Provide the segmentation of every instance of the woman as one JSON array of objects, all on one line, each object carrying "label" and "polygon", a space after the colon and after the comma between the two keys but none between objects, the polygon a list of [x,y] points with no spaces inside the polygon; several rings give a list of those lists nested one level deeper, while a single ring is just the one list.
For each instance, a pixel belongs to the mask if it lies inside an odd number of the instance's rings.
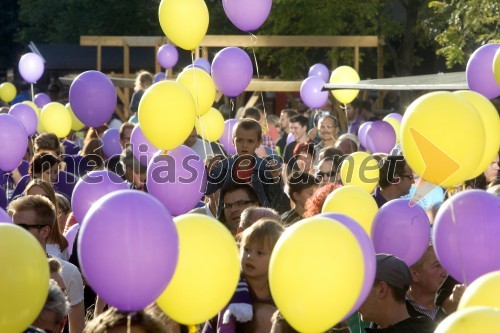
[{"label": "woman", "polygon": [[134,92],[131,99],[130,108],[132,115],[129,121],[134,123],[138,123],[137,115],[139,103],[146,89],[150,87],[153,83],[153,78],[152,74],[146,71],[141,71],[136,78],[135,83]]},{"label": "woman", "polygon": [[[53,257],[56,257],[67,261],[69,258],[68,247],[68,243],[65,237],[61,233],[59,225],[55,225],[51,228],[49,236],[47,240],[46,248],[46,252]],[[50,183],[41,179],[32,179],[28,184],[25,191],[24,195],[41,195],[48,198],[52,203],[56,210],[56,216],[58,216],[58,210],[59,212],[56,196],[53,188]]]}]

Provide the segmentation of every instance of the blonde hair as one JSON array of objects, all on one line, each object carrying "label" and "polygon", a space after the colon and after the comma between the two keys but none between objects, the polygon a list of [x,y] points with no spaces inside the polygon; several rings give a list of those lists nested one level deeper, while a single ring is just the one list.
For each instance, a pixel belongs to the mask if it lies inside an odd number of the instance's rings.
[{"label": "blonde hair", "polygon": [[259,220],[253,224],[248,228],[242,232],[240,241],[240,245],[243,246],[250,243],[257,242],[263,245],[266,241],[270,250],[272,250],[285,228],[278,222],[274,220],[265,218]]},{"label": "blonde hair", "polygon": [[153,84],[153,78],[152,74],[146,71],[140,71],[136,78],[135,82],[134,91],[144,90],[146,89]]}]

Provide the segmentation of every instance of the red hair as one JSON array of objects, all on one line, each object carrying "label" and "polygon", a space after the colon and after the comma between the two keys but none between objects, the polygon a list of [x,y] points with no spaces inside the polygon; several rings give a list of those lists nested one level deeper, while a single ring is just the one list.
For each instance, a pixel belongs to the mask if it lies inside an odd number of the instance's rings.
[{"label": "red hair", "polygon": [[323,205],[328,195],[336,189],[341,187],[341,185],[334,183],[330,183],[316,189],[311,197],[306,201],[305,206],[305,211],[303,215],[303,218],[311,217],[321,213]]}]

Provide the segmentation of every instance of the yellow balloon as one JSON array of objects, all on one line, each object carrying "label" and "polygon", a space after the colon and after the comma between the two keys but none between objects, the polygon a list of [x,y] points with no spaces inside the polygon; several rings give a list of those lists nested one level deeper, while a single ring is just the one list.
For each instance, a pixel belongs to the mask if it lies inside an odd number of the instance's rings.
[{"label": "yellow balloon", "polygon": [[464,98],[473,105],[480,117],[485,130],[485,142],[483,147],[480,148],[483,150],[481,161],[476,166],[471,174],[470,174],[468,179],[472,179],[483,173],[488,167],[498,153],[500,146],[500,118],[494,105],[485,97],[483,95],[473,91],[458,91],[453,93]]},{"label": "yellow balloon", "polygon": [[370,193],[374,190],[379,180],[379,167],[377,161],[369,154],[365,152],[354,152],[345,158],[340,168],[342,184],[347,185],[356,185],[364,189]]},{"label": "yellow balloon", "polygon": [[198,68],[190,68],[185,70],[178,76],[176,81],[186,87],[194,98],[197,108],[197,115],[200,116],[206,114],[213,104],[216,96],[216,87],[214,82],[210,75],[203,70]]},{"label": "yellow balloon", "polygon": [[497,83],[500,87],[500,47],[496,52],[493,60],[493,64],[492,64],[494,76]]},{"label": "yellow balloon", "polygon": [[373,197],[364,189],[358,186],[352,185],[347,185],[339,188],[330,193],[323,204],[322,211],[323,213],[332,212],[344,214],[350,217],[360,224],[369,236],[371,233],[371,226],[374,218],[378,210],[378,207]]},{"label": "yellow balloon", "polygon": [[[360,78],[356,70],[349,66],[340,66],[333,71],[330,77],[330,83],[346,83],[344,84],[352,83],[356,83],[360,81]],[[358,96],[359,90],[339,89],[337,90],[332,90],[333,95],[340,103],[347,104],[351,102]]]},{"label": "yellow balloon", "polygon": [[218,110],[214,108],[210,108],[208,112],[200,117],[196,118],[195,124],[197,132],[203,139],[210,142],[214,142],[220,139],[223,134],[224,130],[224,119],[222,115]]},{"label": "yellow balloon", "polygon": [[199,214],[185,214],[174,219],[179,237],[179,257],[177,267],[171,282],[156,301],[159,307],[171,318],[177,322],[188,325],[194,325],[207,321],[213,317],[227,305],[234,293],[239,279],[240,269],[237,245],[231,233],[218,221],[208,216]]},{"label": "yellow balloon", "polygon": [[279,239],[274,249],[270,260],[269,275],[269,283],[273,299],[286,320],[299,332],[324,332],[339,322],[353,307],[361,291],[364,274],[364,266],[362,250],[355,237],[349,229],[337,221],[322,217],[313,217],[301,221],[288,228]]},{"label": "yellow balloon", "polygon": [[496,332],[500,326],[500,311],[486,307],[473,307],[454,312],[440,323],[435,330],[434,333],[461,333],[492,332]]},{"label": "yellow balloon", "polygon": [[159,6],[159,19],[161,27],[168,39],[178,46],[186,50],[194,50],[200,43],[204,37],[207,31],[209,22],[209,12],[204,0],[162,0]]},{"label": "yellow balloon", "polygon": [[37,317],[44,305],[48,294],[49,278],[49,269],[45,253],[39,242],[27,231],[11,223],[0,223],[0,262],[3,270],[0,276],[0,293],[1,297],[0,308],[0,332],[23,332]]},{"label": "yellow balloon", "polygon": [[475,280],[467,287],[462,296],[458,306],[459,310],[475,306],[485,306],[495,308],[500,310],[500,271],[495,271],[481,276]]},{"label": "yellow balloon", "polygon": [[146,90],[139,104],[138,113],[139,122],[143,133],[148,140],[156,147],[163,150],[170,150],[182,145],[192,132],[195,125],[196,111],[195,103],[189,91],[182,85],[176,82],[168,81],[160,81]]},{"label": "yellow balloon", "polygon": [[16,87],[11,83],[9,82],[5,82],[0,85],[0,99],[7,103],[11,102],[15,97],[17,93]]},{"label": "yellow balloon", "polygon": [[468,179],[475,169],[482,158],[485,141],[485,130],[480,116],[471,103],[461,97],[449,92],[432,92],[418,98],[407,108],[401,124],[401,146],[406,160],[414,172],[430,183],[446,187],[451,187]]},{"label": "yellow balloon", "polygon": [[74,131],[78,131],[84,128],[85,126],[76,116],[72,110],[69,102],[65,106],[68,111],[70,112],[71,118],[71,129]]},{"label": "yellow balloon", "polygon": [[56,102],[52,102],[45,105],[42,109],[40,116],[40,121],[46,132],[53,133],[59,138],[63,138],[67,136],[71,130],[72,122],[70,113],[66,107],[60,103]]},{"label": "yellow balloon", "polygon": [[400,127],[401,125],[397,118],[388,118],[386,117],[382,120],[386,122],[387,122],[392,126],[395,131],[396,135],[396,144],[400,142]]}]

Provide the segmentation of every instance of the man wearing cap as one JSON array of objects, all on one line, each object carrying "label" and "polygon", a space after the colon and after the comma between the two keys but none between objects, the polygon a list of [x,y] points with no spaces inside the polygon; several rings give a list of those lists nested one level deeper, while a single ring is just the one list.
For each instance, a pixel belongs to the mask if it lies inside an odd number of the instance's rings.
[{"label": "man wearing cap", "polygon": [[431,319],[424,317],[410,317],[405,304],[405,297],[411,283],[411,275],[408,267],[401,259],[389,254],[377,254],[376,260],[377,270],[374,284],[369,294],[364,302],[358,310],[363,321],[369,321],[374,323],[376,328],[365,328],[366,332],[383,333],[430,333],[434,331],[434,324]]}]

